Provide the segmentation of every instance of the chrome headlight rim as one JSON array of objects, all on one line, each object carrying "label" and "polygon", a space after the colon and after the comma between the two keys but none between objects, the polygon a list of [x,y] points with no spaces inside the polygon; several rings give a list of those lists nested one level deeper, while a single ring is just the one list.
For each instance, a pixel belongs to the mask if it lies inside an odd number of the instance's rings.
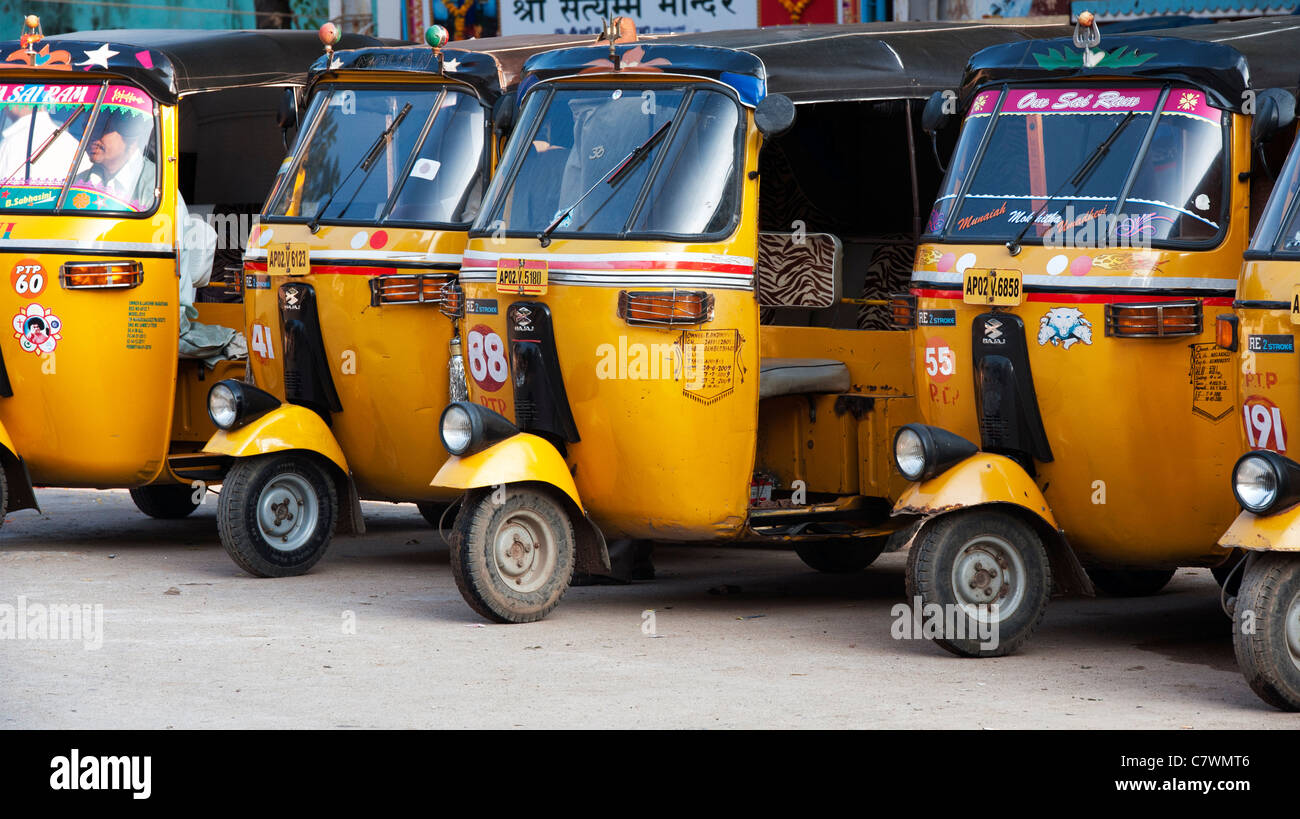
[{"label": "chrome headlight rim", "polygon": [[[207,401],[207,409],[210,420],[221,430],[226,431],[237,429],[281,406],[281,401],[273,395],[237,379],[223,379],[212,386],[209,390]],[[224,417],[219,419],[213,411],[213,394],[229,393],[229,402],[233,405],[233,417],[227,423]]]},{"label": "chrome headlight rim", "polygon": [[[927,453],[924,439],[919,431],[909,425],[905,425],[898,430],[895,435],[893,453],[895,467],[903,477],[911,481],[918,481],[922,479],[927,470]],[[909,460],[920,456],[915,469],[910,469],[904,465],[905,456]],[[905,445],[913,446],[920,452],[913,452],[906,455],[901,454],[900,448]]]},{"label": "chrome headlight rim", "polygon": [[[470,455],[518,434],[520,430],[513,422],[496,412],[471,401],[457,401],[447,405],[440,416],[438,426],[439,439],[448,453],[455,457]],[[462,411],[468,416],[469,430],[469,439],[464,446],[453,449],[444,434],[444,429],[449,412]]]},{"label": "chrome headlight rim", "polygon": [[[219,382],[209,390],[207,402],[207,409],[210,420],[221,430],[230,430],[235,427],[239,418],[239,396],[227,383]],[[216,408],[219,401],[221,406]]]},{"label": "chrome headlight rim", "polygon": [[[449,454],[456,456],[465,455],[473,449],[475,444],[482,436],[482,423],[475,423],[477,416],[468,402],[453,402],[444,408],[439,420],[438,431],[440,440]],[[468,433],[462,446],[454,446],[447,439],[448,418],[456,415],[464,415]]]}]

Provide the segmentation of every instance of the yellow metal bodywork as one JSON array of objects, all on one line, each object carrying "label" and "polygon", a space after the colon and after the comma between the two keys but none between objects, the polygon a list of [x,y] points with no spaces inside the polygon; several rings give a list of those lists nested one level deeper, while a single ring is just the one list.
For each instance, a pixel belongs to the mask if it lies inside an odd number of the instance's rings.
[{"label": "yellow metal bodywork", "polygon": [[[360,498],[404,502],[452,500],[456,493],[430,486],[432,472],[447,457],[437,433],[438,420],[448,398],[448,360],[455,324],[432,303],[371,305],[370,280],[377,276],[439,272],[430,265],[436,262],[454,274],[465,248],[467,232],[373,225],[323,225],[313,234],[305,224],[270,221],[250,237],[250,248],[263,249],[273,244],[304,243],[311,249],[311,273],[305,276],[267,275],[265,254],[245,261],[246,280],[256,284],[245,291],[245,334],[251,339],[255,328],[272,342],[266,353],[250,348],[250,363],[256,385],[285,401],[283,334],[278,303],[279,287],[293,280],[313,287],[331,377],[344,410],[332,414],[328,442],[313,433],[304,439],[280,438],[272,445],[316,451],[340,463],[345,453]],[[338,73],[338,82],[422,87],[462,86],[434,75],[365,71]],[[204,451],[215,452],[215,439]]]},{"label": "yellow metal bodywork", "polygon": [[562,491],[585,513],[575,482],[563,458],[553,445],[542,438],[528,433],[519,433],[482,451],[464,456],[453,456],[445,462],[433,480],[433,485],[463,490],[528,481],[547,483]]},{"label": "yellow metal bodywork", "polygon": [[1011,504],[1025,509],[1040,518],[1053,529],[1060,529],[1040,488],[1018,463],[1004,456],[985,453],[979,453],[964,460],[932,479],[909,485],[896,502],[894,508],[895,514],[935,515],[959,509],[989,504]]},{"label": "yellow metal bodywork", "polygon": [[1276,551],[1300,553],[1300,506],[1294,506],[1282,512],[1259,517],[1243,509],[1218,543],[1226,549],[1238,548],[1250,551]]},{"label": "yellow metal bodywork", "polygon": [[[601,282],[563,283],[551,276],[546,294],[526,297],[502,294],[484,272],[462,278],[467,299],[492,299],[500,304],[495,315],[466,315],[461,337],[471,332],[508,339],[507,310],[518,300],[543,304],[550,310],[564,387],[581,440],[567,443],[565,461],[585,509],[606,537],[690,541],[738,538],[747,534],[751,483],[757,466],[777,473],[784,488],[801,479],[814,491],[880,496],[892,479],[880,465],[890,437],[884,408],[895,402],[894,426],[915,418],[904,406],[913,403],[907,333],[762,326],[754,290],[691,286],[715,297],[712,319],[687,328],[628,325],[617,313],[620,290],[669,290],[664,286]],[[758,248],[758,155],[762,139],[747,110],[739,225],[727,238],[709,241],[605,240],[555,237],[544,250],[534,237],[472,237],[466,251],[475,259],[547,258],[552,270],[565,268],[562,260],[617,253],[622,260],[657,254],[710,254],[716,259],[756,260]],[[877,408],[863,417],[837,418],[836,395],[759,400],[760,361],[762,356],[832,358],[849,364],[854,396]],[[709,353],[716,368],[730,373],[730,388],[713,391],[692,388],[671,365],[672,352],[706,337],[726,339]],[[469,380],[469,399],[509,418],[515,418],[513,383]],[[694,82],[688,79],[643,74],[600,76],[601,82]],[[816,405],[816,424],[800,427],[798,417],[807,417],[810,397]]]},{"label": "yellow metal bodywork", "polygon": [[[5,430],[5,447],[24,461],[33,485],[96,488],[130,487],[177,480],[165,465],[178,444],[172,436],[175,411],[183,413],[194,437],[205,439],[215,427],[205,422],[206,391],[178,391],[178,365],[178,357],[179,311],[174,214],[177,203],[177,108],[155,103],[159,119],[157,181],[161,192],[155,213],[138,217],[9,213],[3,217],[4,238],[0,245],[0,310],[7,325],[17,313],[37,302],[62,320],[61,337],[52,353],[34,353],[20,349],[10,329],[2,352],[14,395],[0,400],[0,429]],[[59,281],[62,263],[89,259],[140,261],[144,275],[140,286],[123,290],[66,290]],[[19,294],[11,284],[11,272],[19,265],[40,264],[46,281],[40,294]],[[239,314],[239,305],[199,304],[200,322],[221,323],[222,310]],[[77,249],[94,245],[123,248],[121,254],[92,256]],[[54,241],[64,246],[57,250],[24,248],[26,241],[48,249]],[[242,365],[232,363],[228,369],[235,377],[242,375]],[[31,77],[36,82],[51,80],[48,73]]]},{"label": "yellow metal bodywork", "polygon": [[318,453],[331,461],[347,476],[350,466],[326,423],[314,412],[301,406],[285,404],[235,430],[219,430],[209,441],[204,452],[241,458],[293,450],[304,450]]},{"label": "yellow metal bodywork", "polygon": [[[1215,565],[1224,559],[1215,542],[1234,515],[1235,505],[1226,487],[1238,450],[1238,404],[1232,385],[1233,360],[1214,345],[1215,314],[1231,310],[1231,297],[1203,299],[1204,330],[1194,337],[1118,338],[1105,335],[1105,302],[1136,300],[1076,291],[1063,293],[1029,292],[1020,306],[995,311],[1023,320],[1035,392],[1054,460],[1037,464],[1037,484],[1074,550],[1085,563],[1128,566]],[[949,258],[973,260],[970,266],[1020,270],[1023,275],[1045,276],[1053,256],[1091,256],[1092,274],[1117,277],[1159,288],[1161,278],[1221,278],[1230,290],[1248,239],[1250,184],[1237,173],[1250,168],[1250,118],[1234,114],[1231,125],[1229,226],[1216,248],[1198,251],[1160,249],[1103,251],[1026,245],[1015,257],[1001,244],[925,243],[918,248],[915,279],[922,281]],[[919,411],[925,422],[980,442],[972,363],[972,326],[976,317],[993,309],[963,303],[960,283],[946,290],[914,289],[918,310],[954,309],[956,326],[921,326],[913,332]],[[1091,325],[1091,342],[1064,346],[1036,341],[1041,322],[1052,307],[1076,307]],[[931,375],[923,364],[927,348],[950,348],[957,370],[949,375]],[[1187,298],[1159,295],[1135,301],[1168,302]],[[1070,286],[1069,268],[1059,276],[1063,289]]]}]

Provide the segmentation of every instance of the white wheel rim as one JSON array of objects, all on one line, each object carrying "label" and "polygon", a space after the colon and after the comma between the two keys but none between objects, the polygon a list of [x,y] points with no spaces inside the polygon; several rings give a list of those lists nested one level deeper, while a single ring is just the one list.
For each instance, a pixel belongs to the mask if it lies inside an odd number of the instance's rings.
[{"label": "white wheel rim", "polygon": [[263,538],[270,547],[278,551],[291,552],[301,548],[311,539],[319,519],[319,501],[313,488],[305,478],[290,472],[274,476],[263,488],[257,500],[257,522]]},{"label": "white wheel rim", "polygon": [[525,509],[513,511],[500,525],[491,544],[493,561],[498,573],[508,587],[517,592],[528,593],[543,587],[554,574],[556,562],[555,538],[550,526],[535,512]]},{"label": "white wheel rim", "polygon": [[1290,658],[1295,667],[1300,670],[1300,592],[1292,600],[1286,612],[1284,627],[1287,647]]},{"label": "white wheel rim", "polygon": [[[1024,600],[1027,573],[1019,549],[1000,537],[984,534],[971,539],[960,549],[952,567],[951,582],[957,601],[971,618],[979,622],[1003,622],[1012,617]],[[997,603],[996,615],[989,606]]]}]

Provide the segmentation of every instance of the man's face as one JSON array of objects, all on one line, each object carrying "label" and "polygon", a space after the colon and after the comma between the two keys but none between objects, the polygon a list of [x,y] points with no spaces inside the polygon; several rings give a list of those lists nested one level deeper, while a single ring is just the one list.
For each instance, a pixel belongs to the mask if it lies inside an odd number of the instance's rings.
[{"label": "man's face", "polygon": [[113,171],[120,167],[127,160],[127,142],[117,130],[105,130],[100,136],[91,142],[88,152],[91,161]]}]

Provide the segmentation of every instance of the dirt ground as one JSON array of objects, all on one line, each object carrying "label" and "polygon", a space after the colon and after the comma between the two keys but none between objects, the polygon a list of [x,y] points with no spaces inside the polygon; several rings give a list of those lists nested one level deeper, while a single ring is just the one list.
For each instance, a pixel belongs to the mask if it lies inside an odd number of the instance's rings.
[{"label": "dirt ground", "polygon": [[84,640],[0,639],[0,728],[612,727],[617,728],[1300,728],[1300,716],[1277,713],[1254,697],[1235,667],[1228,621],[1219,610],[1218,588],[1206,570],[1182,570],[1164,592],[1148,599],[1055,599],[1033,640],[1016,656],[989,660],[959,660],[922,641],[891,637],[891,607],[904,601],[903,553],[887,554],[858,576],[828,576],[808,570],[791,551],[665,545],[656,550],[657,580],[628,586],[574,588],[547,621],[523,626],[488,625],[463,604],[451,576],[446,545],[410,505],[365,504],[369,533],[340,539],[309,576],[276,580],[248,578],[228,559],[216,536],[214,494],[190,520],[157,522],[136,511],[125,491],[40,490],[43,512],[12,513],[0,530],[0,605],[103,605],[102,647],[88,649]]}]

